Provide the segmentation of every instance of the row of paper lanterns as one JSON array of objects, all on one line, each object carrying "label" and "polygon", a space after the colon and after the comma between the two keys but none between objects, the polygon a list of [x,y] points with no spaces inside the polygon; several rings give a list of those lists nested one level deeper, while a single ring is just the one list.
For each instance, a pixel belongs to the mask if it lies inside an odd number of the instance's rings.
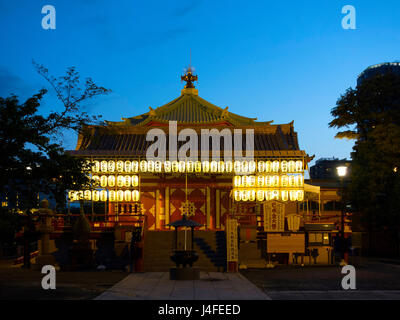
[{"label": "row of paper lanterns", "polygon": [[72,201],[86,200],[91,201],[89,200],[96,201],[105,201],[109,200],[111,202],[116,202],[116,201],[120,202],[125,201],[129,202],[131,201],[135,202],[140,200],[140,192],[137,190],[116,190],[118,191],[112,190],[85,190],[75,191],[71,190],[68,194],[69,200]]},{"label": "row of paper lanterns", "polygon": [[93,161],[92,173],[123,173],[154,172],[159,173],[163,172],[170,173],[194,173],[225,173],[253,173],[257,172],[262,173],[299,173],[303,172],[303,162],[299,160],[251,161],[202,161],[154,161],[150,160],[134,161],[123,161],[106,160],[102,161]]},{"label": "row of paper lanterns", "polygon": [[304,201],[304,190],[273,190],[265,189],[267,190],[259,189],[233,189],[234,201],[259,201],[259,202],[271,200],[292,201]]},{"label": "row of paper lanterns", "polygon": [[245,176],[234,176],[233,181],[233,186],[237,188],[240,187],[304,187],[304,178],[302,174],[298,174],[296,175],[259,175],[255,176],[253,175],[249,176],[243,175]]},{"label": "row of paper lanterns", "polygon": [[125,176],[119,175],[116,177],[113,175],[108,175],[110,176],[105,175],[99,176],[95,175],[91,177],[95,182],[97,184],[101,186],[102,187],[116,187],[114,186],[121,187],[137,187],[139,184],[139,176],[135,175],[132,176],[126,175]]}]

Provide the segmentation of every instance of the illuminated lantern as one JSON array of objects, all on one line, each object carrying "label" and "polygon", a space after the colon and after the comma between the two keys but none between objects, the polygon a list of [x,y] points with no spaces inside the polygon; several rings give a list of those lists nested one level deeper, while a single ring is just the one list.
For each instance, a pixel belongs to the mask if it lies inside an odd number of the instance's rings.
[{"label": "illuminated lantern", "polygon": [[241,185],[241,177],[239,176],[235,176],[234,179],[234,187],[240,187]]},{"label": "illuminated lantern", "polygon": [[138,190],[133,190],[132,193],[132,201],[139,201],[140,197],[140,194]]},{"label": "illuminated lantern", "polygon": [[96,186],[100,184],[100,177],[98,175],[94,175],[93,177],[92,175],[92,185]]},{"label": "illuminated lantern", "polygon": [[119,174],[120,173],[124,171],[124,162],[122,161],[117,161],[116,164],[116,170]]},{"label": "illuminated lantern", "polygon": [[249,161],[249,173],[254,173],[256,170],[256,162],[252,160],[253,161]]},{"label": "illuminated lantern", "polygon": [[249,190],[249,201],[255,201],[256,199],[256,191],[254,189],[250,189],[252,190]]},{"label": "illuminated lantern", "polygon": [[232,161],[226,161],[225,164],[225,171],[229,173],[231,173],[233,170],[233,165]]},{"label": "illuminated lantern", "polygon": [[103,175],[102,175],[100,179],[100,186],[102,187],[106,187],[107,185],[107,176]]},{"label": "illuminated lantern", "polygon": [[138,161],[132,161],[131,164],[131,170],[134,174],[135,173],[139,171],[139,165]]},{"label": "illuminated lantern", "polygon": [[105,190],[101,190],[100,193],[100,200],[103,201],[107,201],[107,191]]},{"label": "illuminated lantern", "polygon": [[292,160],[288,162],[288,172],[292,173],[296,172],[296,168],[295,161]]},{"label": "illuminated lantern", "polygon": [[115,161],[111,160],[109,161],[108,162],[108,172],[112,172],[111,173],[115,172]]},{"label": "illuminated lantern", "polygon": [[173,172],[175,173],[179,171],[179,165],[178,161],[172,161],[171,165],[172,169],[172,173]]},{"label": "illuminated lantern", "polygon": [[109,201],[111,202],[115,202],[116,200],[116,192],[114,190],[110,190],[109,193]]},{"label": "illuminated lantern", "polygon": [[291,190],[289,191],[290,201],[296,201],[297,199],[297,191],[295,190]]},{"label": "illuminated lantern", "polygon": [[162,172],[162,162],[160,161],[155,161],[155,172],[159,173]]},{"label": "illuminated lantern", "polygon": [[117,201],[122,202],[124,199],[124,192],[122,190],[118,190],[117,193]]},{"label": "illuminated lantern", "polygon": [[259,161],[258,164],[258,172],[263,173],[265,172],[265,162],[263,161]]},{"label": "illuminated lantern", "polygon": [[241,201],[241,191],[237,190],[235,190],[234,193],[234,197],[235,201]]},{"label": "illuminated lantern", "polygon": [[108,165],[107,161],[101,161],[101,172],[105,173],[106,171],[107,173]]},{"label": "illuminated lantern", "polygon": [[185,165],[186,165],[185,161],[179,161],[179,171],[180,173],[184,173],[185,171]]},{"label": "illuminated lantern", "polygon": [[277,190],[272,190],[270,194],[270,199],[273,200],[279,200],[279,191]]},{"label": "illuminated lantern", "polygon": [[289,176],[287,175],[282,175],[281,178],[281,186],[284,187],[288,187],[289,183]]},{"label": "illuminated lantern", "polygon": [[295,186],[298,187],[302,187],[304,183],[304,179],[302,175],[296,175],[295,178]]},{"label": "illuminated lantern", "polygon": [[123,187],[125,184],[125,180],[124,176],[120,175],[118,176],[117,177],[117,186],[119,187]]},{"label": "illuminated lantern", "polygon": [[164,171],[167,173],[171,172],[171,162],[169,161],[165,161],[164,164]]},{"label": "illuminated lantern", "polygon": [[115,185],[115,176],[111,175],[109,176],[108,177],[108,186],[110,187],[114,187]]},{"label": "illuminated lantern", "polygon": [[218,164],[218,173],[223,173],[225,170],[225,165],[223,161],[219,161]]},{"label": "illuminated lantern", "polygon": [[[130,173],[132,170],[132,165],[131,161],[125,161],[124,166],[124,170],[126,173]],[[118,166],[117,164],[117,168],[118,170]]]},{"label": "illuminated lantern", "polygon": [[147,163],[147,171],[150,172],[154,172],[155,167],[154,162],[155,161],[149,160]]},{"label": "illuminated lantern", "polygon": [[192,173],[194,170],[194,162],[192,161],[188,161],[186,165],[187,169],[187,173],[188,172]]},{"label": "illuminated lantern", "polygon": [[299,161],[296,161],[296,172],[302,172],[303,170],[303,162],[301,160],[297,160]]},{"label": "illuminated lantern", "polygon": [[201,172],[201,167],[202,169],[201,164],[201,163],[200,161],[196,161],[195,164],[195,172],[197,173]]},{"label": "illuminated lantern", "polygon": [[304,191],[302,190],[298,190],[297,193],[297,200],[299,201],[303,201],[304,199]]},{"label": "illuminated lantern", "polygon": [[99,172],[100,168],[100,164],[99,161],[93,161],[92,172],[96,172],[95,173]]},{"label": "illuminated lantern", "polygon": [[100,197],[99,194],[100,194],[98,190],[94,190],[92,193],[92,200],[95,201],[99,201]]},{"label": "illuminated lantern", "polygon": [[265,172],[268,173],[272,172],[272,165],[271,161],[266,161],[265,164]]},{"label": "illuminated lantern", "polygon": [[248,186],[253,187],[255,187],[255,183],[256,181],[255,176],[249,176],[248,179]]},{"label": "illuminated lantern", "polygon": [[272,178],[272,186],[275,187],[279,187],[279,180],[280,180],[278,175],[273,175]]},{"label": "illuminated lantern", "polygon": [[218,168],[218,164],[217,161],[211,161],[210,169],[212,170],[209,170],[213,173],[217,172]]},{"label": "illuminated lantern", "polygon": [[139,177],[136,175],[135,175],[131,177],[131,183],[133,187],[135,187],[139,185]]},{"label": "illuminated lantern", "polygon": [[147,161],[143,160],[140,162],[140,171],[143,172],[147,172]]},{"label": "illuminated lantern", "polygon": [[276,160],[272,162],[272,169],[271,171],[275,173],[279,172],[279,166],[280,168],[279,161]]},{"label": "illuminated lantern", "polygon": [[282,190],[281,193],[281,200],[284,201],[288,201],[289,195],[289,194],[288,190]]},{"label": "illuminated lantern", "polygon": [[272,176],[270,175],[266,175],[264,179],[265,185],[267,187],[271,187],[273,182]]},{"label": "illuminated lantern", "polygon": [[257,186],[260,187],[264,187],[264,176],[260,175],[258,176],[257,177]]},{"label": "illuminated lantern", "polygon": [[237,173],[241,173],[241,162],[239,161],[234,161],[234,172]]},{"label": "illuminated lantern", "polygon": [[282,160],[284,161],[281,161],[281,172],[285,172],[284,173],[288,172],[288,162],[286,160]]},{"label": "illuminated lantern", "polygon": [[248,176],[242,176],[242,185],[241,183],[242,187],[247,187],[248,185]]},{"label": "illuminated lantern", "polygon": [[289,177],[289,185],[290,187],[294,187],[295,185],[295,176],[291,175]]},{"label": "illuminated lantern", "polygon": [[249,171],[249,165],[248,161],[244,160],[243,162],[242,160],[242,164],[241,169],[242,173],[248,173]]},{"label": "illuminated lantern", "polygon": [[125,182],[124,183],[125,187],[130,187],[131,185],[131,176],[127,175],[124,177]]},{"label": "illuminated lantern", "polygon": [[270,200],[271,195],[271,191],[267,189],[265,189],[264,192],[264,197],[266,201]]},{"label": "illuminated lantern", "polygon": [[209,161],[203,161],[202,164],[202,168],[204,173],[208,173],[210,169],[210,166]]},{"label": "illuminated lantern", "polygon": [[289,230],[295,232],[299,230],[300,226],[300,222],[301,216],[296,214],[289,214],[291,215],[287,215],[286,220],[287,218],[288,228]]},{"label": "illuminated lantern", "polygon": [[249,192],[248,190],[244,190],[240,192],[242,192],[242,201],[248,201],[249,197]]},{"label": "illuminated lantern", "polygon": [[69,201],[73,201],[77,200],[76,197],[76,191],[71,190],[71,191],[68,192],[68,195]]},{"label": "illuminated lantern", "polygon": [[127,201],[131,201],[131,196],[132,194],[130,190],[126,190],[124,193],[124,200]]},{"label": "illuminated lantern", "polygon": [[260,202],[264,201],[264,190],[258,190],[257,193],[257,201],[261,201]]}]

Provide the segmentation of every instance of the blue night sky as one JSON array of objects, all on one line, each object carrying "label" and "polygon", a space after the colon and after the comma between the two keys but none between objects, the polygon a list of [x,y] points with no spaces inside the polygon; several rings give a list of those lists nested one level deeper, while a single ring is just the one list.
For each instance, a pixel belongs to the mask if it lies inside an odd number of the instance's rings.
[{"label": "blue night sky", "polygon": [[[83,107],[89,113],[102,115],[103,119],[116,121],[123,117],[134,116],[166,103],[180,95],[181,87],[180,76],[189,62],[189,48],[192,52],[192,62],[199,77],[197,87],[201,97],[223,108],[229,106],[229,111],[264,121],[272,120],[276,123],[287,123],[293,120],[299,136],[300,147],[316,157],[349,157],[354,142],[334,139],[335,130],[329,129],[330,111],[338,98],[347,88],[355,86],[358,74],[371,64],[399,60],[400,44],[400,1],[320,1],[205,1],[109,1],[85,0],[63,1],[58,0],[36,1],[31,0],[19,1],[0,0],[0,30],[1,37],[0,68],[0,96],[7,96],[12,92],[24,99],[48,85],[35,71],[31,63],[32,59],[44,65],[56,76],[62,75],[67,67],[74,65],[83,77],[91,77],[97,84],[114,90],[111,95],[95,99]],[[343,5],[352,4],[357,12],[357,30],[344,30],[341,25]],[[56,30],[45,30],[41,28],[42,6],[52,4],[56,9]],[[44,113],[62,107],[55,99],[53,94],[48,94],[40,111]],[[65,134],[64,145],[66,149],[74,149],[77,138],[75,134]]]}]

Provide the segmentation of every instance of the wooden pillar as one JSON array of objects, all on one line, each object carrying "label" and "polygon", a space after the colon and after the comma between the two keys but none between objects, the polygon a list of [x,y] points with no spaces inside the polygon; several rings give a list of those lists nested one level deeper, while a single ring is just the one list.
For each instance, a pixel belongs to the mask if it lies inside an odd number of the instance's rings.
[{"label": "wooden pillar", "polygon": [[215,207],[215,226],[217,229],[221,228],[220,219],[220,191],[221,190],[217,189],[214,191],[216,192]]},{"label": "wooden pillar", "polygon": [[206,187],[206,229],[209,229],[210,227],[210,207],[211,203],[210,194],[210,188],[208,187]]},{"label": "wooden pillar", "polygon": [[169,187],[166,187],[165,190],[165,206],[164,204],[165,210],[164,208],[165,212],[165,225],[169,224],[169,208],[170,210],[169,203]]},{"label": "wooden pillar", "polygon": [[156,224],[155,228],[158,229],[160,229],[161,226],[160,221],[160,206],[159,197],[160,193],[158,188],[155,193],[155,210],[156,220]]}]

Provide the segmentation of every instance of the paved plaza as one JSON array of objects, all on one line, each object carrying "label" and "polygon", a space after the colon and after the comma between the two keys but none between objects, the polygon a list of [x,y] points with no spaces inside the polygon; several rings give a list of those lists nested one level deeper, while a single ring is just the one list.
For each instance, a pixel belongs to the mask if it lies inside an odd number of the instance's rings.
[{"label": "paved plaza", "polygon": [[141,273],[131,274],[96,298],[98,300],[187,300],[269,300],[270,297],[239,273],[231,273],[201,272],[200,280],[184,281],[169,280],[169,272],[149,272],[147,273]]}]

